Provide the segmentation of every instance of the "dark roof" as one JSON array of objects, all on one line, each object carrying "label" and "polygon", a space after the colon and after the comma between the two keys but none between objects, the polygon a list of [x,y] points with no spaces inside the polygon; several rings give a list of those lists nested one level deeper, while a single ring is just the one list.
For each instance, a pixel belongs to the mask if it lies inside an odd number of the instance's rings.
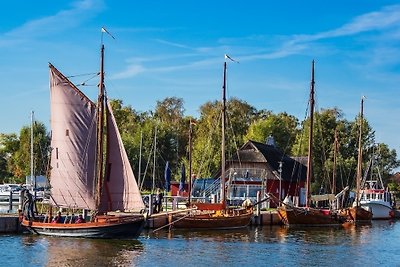
[{"label": "dark roof", "polygon": [[[279,162],[282,161],[282,179],[286,181],[306,181],[306,166],[298,161],[286,155],[280,150],[274,146],[250,140],[240,148],[238,152],[241,162],[265,162],[269,166],[272,171],[276,171],[278,173],[279,166]],[[236,154],[232,159],[233,161],[238,160],[238,155]]]}]

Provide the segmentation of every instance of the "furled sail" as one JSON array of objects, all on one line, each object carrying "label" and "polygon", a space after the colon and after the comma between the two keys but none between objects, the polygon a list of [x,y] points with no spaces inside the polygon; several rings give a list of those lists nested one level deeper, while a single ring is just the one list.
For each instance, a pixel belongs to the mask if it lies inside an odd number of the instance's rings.
[{"label": "furled sail", "polygon": [[99,207],[99,211],[121,210],[122,211],[139,211],[145,208],[140,192],[123,144],[110,103],[107,100],[107,148],[106,169],[102,192],[101,203]]},{"label": "furled sail", "polygon": [[92,209],[96,209],[94,196],[95,192],[94,186],[95,168],[96,134],[96,105],[88,98],[73,84],[53,66],[49,63],[50,71],[51,118],[52,139],[51,142],[52,151],[51,156],[51,175],[50,179],[52,200],[54,204],[63,207],[68,207]]}]

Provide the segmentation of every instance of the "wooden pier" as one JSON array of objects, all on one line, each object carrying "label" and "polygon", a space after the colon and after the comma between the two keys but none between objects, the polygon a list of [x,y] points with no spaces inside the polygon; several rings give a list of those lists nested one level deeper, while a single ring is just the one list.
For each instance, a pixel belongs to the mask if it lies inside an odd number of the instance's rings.
[{"label": "wooden pier", "polygon": [[18,233],[22,232],[23,229],[21,225],[20,226],[19,218],[17,214],[1,214],[0,217],[0,233]]}]

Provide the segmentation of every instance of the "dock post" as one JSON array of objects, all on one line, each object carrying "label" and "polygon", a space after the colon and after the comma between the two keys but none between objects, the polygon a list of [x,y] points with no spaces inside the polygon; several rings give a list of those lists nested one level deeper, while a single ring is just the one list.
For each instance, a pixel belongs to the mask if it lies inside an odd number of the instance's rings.
[{"label": "dock post", "polygon": [[19,193],[19,204],[18,208],[21,212],[23,208],[23,206],[25,191],[23,188]]},{"label": "dock post", "polygon": [[12,211],[12,205],[13,199],[12,201],[13,194],[12,190],[10,190],[9,199],[9,206],[8,213],[11,213]]},{"label": "dock post", "polygon": [[153,195],[151,194],[149,194],[149,203],[148,201],[149,210],[148,214],[150,217],[153,213],[153,207],[154,209],[153,204]]}]

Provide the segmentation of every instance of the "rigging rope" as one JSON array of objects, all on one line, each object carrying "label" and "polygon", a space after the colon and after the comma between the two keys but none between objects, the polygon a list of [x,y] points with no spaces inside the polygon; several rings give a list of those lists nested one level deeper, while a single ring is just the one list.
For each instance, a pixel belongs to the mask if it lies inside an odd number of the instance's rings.
[{"label": "rigging rope", "polygon": [[77,75],[67,76],[68,79],[78,77],[92,75],[91,77],[85,80],[81,83],[77,83],[76,85],[77,87],[80,86],[94,86],[96,85],[91,85],[85,84],[89,81],[95,78],[101,74],[98,72],[96,73],[79,74]]}]

